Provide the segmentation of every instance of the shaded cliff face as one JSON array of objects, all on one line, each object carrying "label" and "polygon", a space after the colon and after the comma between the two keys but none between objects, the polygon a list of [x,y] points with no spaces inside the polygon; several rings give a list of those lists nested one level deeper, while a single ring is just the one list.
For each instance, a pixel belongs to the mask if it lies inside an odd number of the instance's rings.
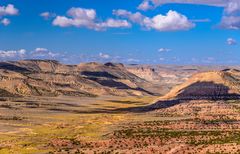
[{"label": "shaded cliff face", "polygon": [[174,88],[167,94],[163,97],[161,98],[166,99],[173,99],[188,100],[209,99],[219,100],[223,99],[240,99],[240,72],[236,70],[222,70],[224,71],[207,72],[201,73],[194,75],[188,80],[184,83]]},{"label": "shaded cliff face", "polygon": [[5,94],[16,96],[28,96],[32,95],[37,96],[56,96],[60,95],[77,96],[85,96],[108,95],[117,95],[121,96],[136,95],[153,95],[153,93],[145,88],[145,85],[151,84],[146,81],[127,71],[123,65],[121,64],[108,63],[104,64],[94,63],[88,63],[77,65],[65,65],[60,63],[56,61],[48,60],[24,60],[26,61],[8,62],[0,62],[0,88],[2,92],[0,94],[1,96],[5,96]]},{"label": "shaded cliff face", "polygon": [[195,99],[211,99],[215,100],[226,99],[235,99],[240,98],[238,94],[230,91],[232,90],[227,86],[223,84],[217,84],[213,82],[197,82],[193,84],[192,84],[186,88],[181,91],[176,97],[180,99],[194,100]]}]

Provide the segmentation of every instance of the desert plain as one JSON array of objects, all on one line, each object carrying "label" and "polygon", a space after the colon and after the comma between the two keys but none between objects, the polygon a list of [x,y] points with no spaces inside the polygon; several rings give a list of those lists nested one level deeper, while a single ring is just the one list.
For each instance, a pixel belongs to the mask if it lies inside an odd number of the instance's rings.
[{"label": "desert plain", "polygon": [[185,66],[163,65],[127,65],[111,63],[102,64],[98,63],[88,63],[76,65],[65,65],[56,61],[46,60],[28,60],[13,62],[0,62],[0,87],[1,91],[0,106],[0,154],[14,153],[39,154],[52,153],[61,154],[76,153],[129,154],[136,153],[188,154],[203,153],[201,154],[240,153],[240,74],[239,67],[235,66]]}]

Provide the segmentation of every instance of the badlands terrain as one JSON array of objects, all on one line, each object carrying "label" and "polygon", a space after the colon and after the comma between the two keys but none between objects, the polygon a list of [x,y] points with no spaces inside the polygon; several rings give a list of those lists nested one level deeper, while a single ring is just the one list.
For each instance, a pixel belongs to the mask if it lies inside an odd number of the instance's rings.
[{"label": "badlands terrain", "polygon": [[236,66],[186,66],[164,65],[126,65],[114,63],[99,64],[94,62],[75,65],[67,65],[51,60],[25,60],[21,61],[0,62],[0,153],[33,154],[54,153],[58,154],[77,153],[95,154],[100,153],[107,154],[116,153],[141,153],[184,154],[207,153],[211,154],[224,153],[240,153],[240,67]]}]

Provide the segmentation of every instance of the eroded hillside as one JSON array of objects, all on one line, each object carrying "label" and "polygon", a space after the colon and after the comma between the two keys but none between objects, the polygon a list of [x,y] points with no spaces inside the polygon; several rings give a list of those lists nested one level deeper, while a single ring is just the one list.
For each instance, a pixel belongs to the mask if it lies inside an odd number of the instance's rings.
[{"label": "eroded hillside", "polygon": [[96,63],[88,63],[76,65],[65,65],[60,63],[56,61],[48,60],[24,60],[26,61],[8,62],[0,62],[0,75],[1,79],[0,82],[1,96],[57,96],[61,95],[74,96],[86,96],[109,95],[113,95],[126,96],[130,95],[135,96],[150,95],[159,94],[152,91],[149,87],[151,83],[127,71],[127,69],[121,64],[108,63],[104,64]]}]

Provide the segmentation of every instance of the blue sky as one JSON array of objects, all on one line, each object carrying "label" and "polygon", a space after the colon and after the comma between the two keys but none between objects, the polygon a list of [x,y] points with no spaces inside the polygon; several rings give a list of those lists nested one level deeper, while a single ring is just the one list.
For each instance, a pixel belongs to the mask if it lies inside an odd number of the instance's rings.
[{"label": "blue sky", "polygon": [[107,0],[24,0],[2,0],[0,3],[0,60],[38,59],[55,59],[67,63],[76,63],[88,61],[94,61],[105,62],[109,61],[128,63],[170,64],[239,64],[240,54],[238,41],[240,41],[239,28],[240,30],[240,2],[236,0],[191,0],[187,2],[183,0],[175,0],[175,4],[168,0],[123,0],[119,1]]}]

